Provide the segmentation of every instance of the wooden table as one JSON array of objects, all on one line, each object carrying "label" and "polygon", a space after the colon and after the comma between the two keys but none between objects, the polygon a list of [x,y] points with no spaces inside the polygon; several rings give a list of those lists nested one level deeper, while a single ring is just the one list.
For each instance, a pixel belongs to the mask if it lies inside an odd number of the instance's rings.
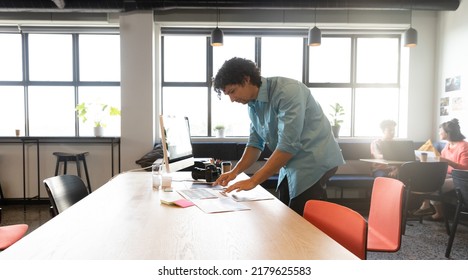
[{"label": "wooden table", "polygon": [[[257,260],[292,259],[357,259],[354,255],[276,199],[245,202],[252,210],[211,214],[205,213],[195,206],[184,208],[160,204],[159,197],[160,191],[152,189],[151,173],[147,172],[133,172],[120,174],[84,199],[46,223],[0,254],[0,259],[70,259],[75,260],[86,259],[95,260],[99,259],[172,260],[178,259],[203,260],[253,259]],[[184,184],[177,180],[191,176],[186,173],[177,173],[172,186],[179,187]]]}]

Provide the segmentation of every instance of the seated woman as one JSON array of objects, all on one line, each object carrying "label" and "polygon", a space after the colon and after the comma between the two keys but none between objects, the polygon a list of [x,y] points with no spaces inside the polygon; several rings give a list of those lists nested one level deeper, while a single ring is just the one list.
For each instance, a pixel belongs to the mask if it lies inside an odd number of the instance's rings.
[{"label": "seated woman", "polygon": [[[384,141],[392,141],[395,135],[396,122],[392,120],[385,120],[381,122],[380,127],[383,134],[382,138],[374,140],[371,144],[370,148],[371,150],[371,156],[376,159],[382,159],[383,157],[381,149],[381,143]],[[396,166],[394,166],[383,164],[374,163],[372,166],[372,175],[375,177],[391,177],[396,178],[398,170]]]},{"label": "seated woman", "polygon": [[[439,136],[441,140],[446,140],[447,143],[441,152],[440,161],[444,161],[448,163],[447,177],[441,189],[442,194],[450,191],[454,190],[453,181],[451,177],[451,173],[453,169],[457,169],[468,170],[468,142],[464,141],[465,137],[461,132],[458,119],[451,119],[453,120],[441,124],[439,128]],[[420,208],[413,213],[414,216],[423,216],[432,214],[431,219],[435,221],[442,220],[443,217],[442,206],[440,202],[425,200],[420,207]]]}]

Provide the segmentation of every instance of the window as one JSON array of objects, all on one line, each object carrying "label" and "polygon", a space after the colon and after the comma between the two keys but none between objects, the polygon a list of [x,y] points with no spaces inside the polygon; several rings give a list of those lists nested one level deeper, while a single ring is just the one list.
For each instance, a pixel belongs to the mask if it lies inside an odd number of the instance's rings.
[{"label": "window", "polygon": [[0,81],[22,81],[22,49],[21,36],[18,34],[0,34]]},{"label": "window", "polygon": [[46,34],[29,34],[29,79],[32,81],[73,81],[73,60],[72,35]]},{"label": "window", "polygon": [[[120,38],[112,31],[107,33],[100,29],[97,34],[84,34],[75,31],[67,33],[63,31],[52,34],[42,33],[36,29],[33,33],[29,33],[25,30],[20,34],[0,34],[0,92],[0,118],[12,120],[8,122],[0,122],[0,136],[15,136],[14,129],[21,129],[21,135],[32,136],[93,136],[92,124],[82,124],[78,119],[75,113],[75,107],[79,102],[95,100],[120,108]],[[120,117],[109,119],[105,136],[120,136]]]},{"label": "window", "polygon": [[[225,97],[218,99],[210,84],[211,77],[215,75],[224,62],[233,57],[243,57],[254,61],[260,66],[263,77],[284,76],[299,80],[309,87],[313,96],[321,105],[326,116],[330,117],[332,104],[339,103],[346,109],[339,135],[345,137],[375,137],[380,135],[379,122],[384,119],[392,119],[400,123],[401,108],[399,76],[400,72],[400,34],[389,34],[375,35],[343,33],[323,36],[321,47],[306,47],[306,32],[302,34],[296,30],[273,30],[224,29],[224,47],[210,47],[209,42],[209,30],[203,32],[186,29],[186,36],[181,35],[180,29],[173,33],[171,28],[163,28],[163,47],[162,58],[164,67],[163,72],[162,93],[163,97],[162,112],[166,114],[184,111],[191,120],[192,132],[193,136],[210,136],[214,134],[212,128],[222,123],[226,128],[225,136],[248,136],[250,123],[247,113],[247,106],[231,102]],[[188,43],[191,47],[190,56],[185,48]]]}]

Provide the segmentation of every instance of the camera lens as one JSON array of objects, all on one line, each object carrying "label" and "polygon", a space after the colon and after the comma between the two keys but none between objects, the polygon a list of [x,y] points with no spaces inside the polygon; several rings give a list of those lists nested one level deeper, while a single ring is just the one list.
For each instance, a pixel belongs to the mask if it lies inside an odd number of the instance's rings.
[{"label": "camera lens", "polygon": [[205,179],[205,172],[206,170],[204,168],[194,167],[191,174],[193,179],[196,180],[201,179]]}]

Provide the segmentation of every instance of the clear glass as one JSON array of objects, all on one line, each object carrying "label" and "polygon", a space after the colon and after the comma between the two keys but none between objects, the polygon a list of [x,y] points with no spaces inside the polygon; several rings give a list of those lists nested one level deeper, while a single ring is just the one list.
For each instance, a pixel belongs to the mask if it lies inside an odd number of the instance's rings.
[{"label": "clear glass", "polygon": [[261,75],[265,77],[282,76],[302,81],[303,53],[303,45],[304,43],[303,38],[285,37],[262,37],[261,58]]},{"label": "clear glass", "polygon": [[330,38],[324,37],[322,39],[322,43],[320,47],[309,47],[309,82],[314,83],[349,83],[351,78],[351,38]]},{"label": "clear glass", "polygon": [[164,35],[164,71],[163,82],[207,82],[206,71],[207,67],[206,62],[207,44],[207,40],[206,36],[178,36]]},{"label": "clear glass", "polygon": [[255,62],[255,37],[234,37],[224,36],[224,45],[221,47],[213,47],[213,76],[215,76],[225,61],[230,59],[234,57],[238,57],[247,59],[251,60]]},{"label": "clear glass", "polygon": [[79,35],[79,61],[80,81],[120,81],[120,35]]},{"label": "clear glass", "polygon": [[[399,90],[391,88],[358,88],[356,91],[355,136],[360,137],[380,137],[382,133],[379,127],[381,121],[387,119],[391,119],[397,122],[398,126],[399,117]],[[398,127],[395,135],[398,137]]]},{"label": "clear glass", "polygon": [[208,118],[207,112],[208,112],[208,87],[163,87],[162,91],[163,95],[162,102],[162,113],[165,115],[181,115],[189,117],[191,136],[207,136]]},{"label": "clear glass", "polygon": [[0,81],[22,81],[22,49],[21,34],[0,34]]},{"label": "clear glass", "polygon": [[337,103],[344,107],[344,115],[342,116],[343,122],[340,129],[340,137],[352,136],[351,135],[351,90],[350,88],[310,88],[312,94],[318,103],[320,104],[325,115],[331,123],[332,119],[333,111],[332,107]]},{"label": "clear glass", "polygon": [[[87,102],[85,103],[105,104],[121,109],[121,104],[120,87],[114,87],[110,86],[104,87],[83,87],[78,87],[78,95],[79,93],[78,103]],[[104,133],[104,136],[121,136],[121,116],[108,116],[107,114],[103,120],[105,125],[103,133]],[[90,120],[84,123],[80,120],[79,127],[79,136],[94,136],[94,124],[91,118]]]},{"label": "clear glass", "polygon": [[162,164],[153,164],[152,167],[152,186],[154,190],[158,190],[161,188],[162,180]]},{"label": "clear glass", "polygon": [[30,69],[29,76],[31,81],[73,81],[73,59],[72,34],[29,34],[29,65]]},{"label": "clear glass", "polygon": [[20,135],[23,136],[25,135],[25,130],[24,93],[24,88],[16,86],[0,86],[0,121],[0,136],[15,136],[15,129],[20,129]]},{"label": "clear glass", "polygon": [[358,83],[397,83],[399,73],[398,69],[399,65],[399,42],[397,38],[357,38],[357,66],[356,79]]},{"label": "clear glass", "polygon": [[29,89],[29,128],[30,136],[75,136],[75,121],[74,98],[74,87],[58,86],[31,86]]}]

